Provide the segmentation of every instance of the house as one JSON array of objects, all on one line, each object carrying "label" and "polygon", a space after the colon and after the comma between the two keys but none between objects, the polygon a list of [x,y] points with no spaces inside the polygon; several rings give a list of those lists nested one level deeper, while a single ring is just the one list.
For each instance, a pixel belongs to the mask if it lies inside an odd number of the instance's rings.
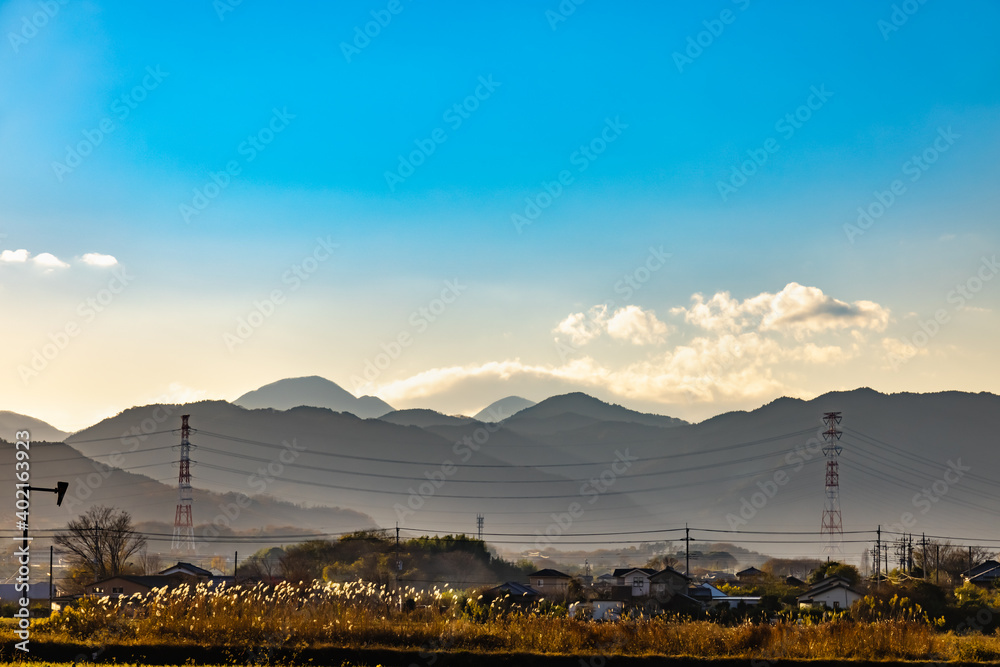
[{"label": "house", "polygon": [[688,590],[688,596],[701,603],[703,607],[709,609],[726,606],[735,609],[741,604],[747,607],[754,607],[760,604],[760,596],[732,596],[707,583],[703,583]]},{"label": "house", "polygon": [[528,575],[529,585],[535,590],[543,596],[555,598],[564,598],[568,595],[570,576],[564,573],[550,568],[546,568],[532,573]]},{"label": "house", "polygon": [[786,585],[797,587],[804,587],[808,584],[800,579],[794,576],[788,576],[785,580]]},{"label": "house", "polygon": [[155,588],[165,587],[170,588],[179,585],[183,578],[176,576],[150,575],[146,576],[126,575],[118,575],[85,586],[86,595],[94,595],[116,597],[129,596],[136,593],[148,593]]},{"label": "house", "polygon": [[621,601],[603,600],[596,600],[592,602],[592,617],[594,621],[610,621],[620,619],[625,604]]},{"label": "house", "polygon": [[490,589],[484,594],[484,598],[496,599],[509,596],[510,601],[517,602],[521,601],[526,602],[534,602],[542,597],[541,593],[530,586],[515,582],[507,582]]},{"label": "house", "polygon": [[750,567],[736,573],[736,576],[740,583],[754,583],[759,581],[766,576],[764,572],[754,567]]},{"label": "house", "polygon": [[981,572],[965,579],[966,581],[973,584],[990,588],[993,588],[997,581],[1000,581],[1000,566]]},{"label": "house", "polygon": [[690,582],[690,578],[669,566],[664,569],[649,576],[650,596],[662,604],[666,604],[677,595],[686,595]]},{"label": "house", "polygon": [[990,559],[970,569],[963,572],[962,576],[965,581],[969,581],[983,574],[987,573],[1000,567],[1000,562]]},{"label": "house", "polygon": [[852,587],[850,581],[843,577],[833,576],[825,579],[814,585],[803,594],[797,598],[800,608],[818,607],[837,610],[845,610],[850,608],[853,603],[862,597],[861,593]]},{"label": "house", "polygon": [[214,576],[212,572],[189,563],[183,562],[178,563],[157,573],[157,575],[166,576],[177,574],[181,574],[201,578],[211,578]]},{"label": "house", "polygon": [[627,600],[637,597],[647,597],[650,593],[650,578],[658,572],[653,568],[618,568],[612,573],[616,580],[612,590],[612,599],[617,600]]}]

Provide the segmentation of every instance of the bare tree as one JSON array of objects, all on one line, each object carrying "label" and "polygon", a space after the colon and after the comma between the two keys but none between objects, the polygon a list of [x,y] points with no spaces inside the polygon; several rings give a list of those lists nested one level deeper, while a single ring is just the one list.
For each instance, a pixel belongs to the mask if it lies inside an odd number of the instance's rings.
[{"label": "bare tree", "polygon": [[144,549],[137,559],[136,565],[140,573],[144,575],[154,575],[163,569],[163,562],[161,556],[155,553],[150,553]]},{"label": "bare tree", "polygon": [[69,552],[77,567],[89,573],[92,581],[98,581],[123,573],[129,564],[129,559],[145,549],[147,539],[135,530],[129,512],[106,506],[95,506],[68,524],[66,532],[57,534],[55,538],[55,544]]}]

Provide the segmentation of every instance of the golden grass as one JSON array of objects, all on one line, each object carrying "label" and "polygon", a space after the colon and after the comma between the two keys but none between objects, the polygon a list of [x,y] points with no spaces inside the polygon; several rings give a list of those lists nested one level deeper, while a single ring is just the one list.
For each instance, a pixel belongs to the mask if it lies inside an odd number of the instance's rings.
[{"label": "golden grass", "polygon": [[124,599],[90,598],[50,618],[33,622],[32,641],[83,641],[94,644],[196,644],[205,646],[299,648],[309,646],[339,646],[355,648],[415,648],[430,652],[446,650],[564,654],[653,655],[743,658],[747,659],[1000,660],[1000,637],[944,633],[916,618],[887,618],[859,622],[842,613],[818,622],[788,619],[773,623],[727,625],[665,616],[598,623],[568,619],[562,609],[549,607],[526,612],[513,609],[502,600],[489,605],[449,591],[405,589],[397,593],[373,584],[317,584],[291,585],[161,590]]}]

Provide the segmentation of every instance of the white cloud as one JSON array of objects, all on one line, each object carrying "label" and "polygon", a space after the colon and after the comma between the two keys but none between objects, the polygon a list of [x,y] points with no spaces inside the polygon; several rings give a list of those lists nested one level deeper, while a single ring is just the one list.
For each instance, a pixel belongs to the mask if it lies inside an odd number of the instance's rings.
[{"label": "white cloud", "polygon": [[924,348],[918,348],[904,339],[889,338],[887,337],[882,339],[882,346],[886,354],[886,361],[883,368],[895,370],[902,364],[919,355],[925,355],[929,352]]},{"label": "white cloud", "polygon": [[410,377],[385,383],[372,392],[390,403],[425,399],[460,388],[463,383],[480,380],[505,381],[523,379],[559,382],[579,387],[606,390],[618,396],[662,403],[718,400],[722,398],[763,398],[779,393],[801,395],[802,391],[787,386],[773,375],[770,366],[784,358],[783,345],[754,333],[727,335],[717,338],[698,338],[669,352],[655,354],[651,358],[622,367],[609,367],[588,356],[571,360],[561,365],[526,364],[517,359],[495,362],[430,369]]},{"label": "white cloud", "polygon": [[23,263],[27,261],[29,257],[29,252],[24,249],[19,249],[15,251],[9,250],[3,250],[0,254],[0,262],[9,263]]},{"label": "white cloud", "polygon": [[118,260],[113,256],[105,254],[95,253],[86,253],[81,258],[84,263],[92,266],[103,267],[110,267],[118,264]]},{"label": "white cloud", "polygon": [[33,263],[48,269],[61,268],[66,268],[70,266],[50,253],[44,252],[32,258]]},{"label": "white cloud", "polygon": [[636,345],[648,345],[662,343],[669,331],[669,327],[657,318],[653,311],[645,311],[640,307],[631,305],[620,308],[610,314],[606,305],[593,306],[587,313],[574,313],[569,315],[557,325],[553,332],[568,337],[573,346],[580,347],[606,333],[612,338],[629,342]]},{"label": "white cloud", "polygon": [[[614,309],[601,305],[565,317],[554,330],[557,343],[568,340],[580,347],[606,334],[612,339],[650,347],[644,357],[623,362],[621,348],[599,347],[601,357],[562,355],[562,364],[526,364],[517,359],[437,368],[380,385],[372,392],[390,402],[416,402],[469,392],[497,382],[573,390],[608,392],[621,398],[661,404],[739,402],[785,395],[810,398],[812,393],[800,386],[803,366],[827,367],[855,360],[864,355],[879,357],[877,345],[874,356],[867,338],[888,328],[890,310],[871,301],[844,302],[825,295],[819,288],[790,283],[776,294],[763,293],[741,301],[722,291],[707,299],[694,294],[690,308],[676,308],[670,311],[698,327],[685,340],[666,342],[676,334],[675,328],[657,318],[654,312],[632,305]],[[924,353],[903,348],[903,355]]]},{"label": "white cloud", "polygon": [[668,326],[659,320],[652,311],[646,312],[637,306],[631,305],[616,311],[606,324],[606,329],[609,335],[613,338],[630,342],[636,345],[649,345],[663,342],[668,332]]},{"label": "white cloud", "polygon": [[799,337],[828,330],[865,328],[882,332],[888,324],[890,311],[874,302],[862,300],[852,304],[827,296],[819,288],[806,286],[791,282],[777,294],[765,293],[740,301],[731,297],[730,292],[719,292],[706,301],[702,294],[694,294],[692,307],[674,307],[670,313],[684,316],[685,321],[710,331],[736,333],[748,330],[786,332]]},{"label": "white cloud", "polygon": [[581,347],[600,335],[607,317],[605,306],[595,306],[589,310],[589,314],[581,313],[574,313],[569,315],[557,325],[553,332],[569,337],[572,346]]}]

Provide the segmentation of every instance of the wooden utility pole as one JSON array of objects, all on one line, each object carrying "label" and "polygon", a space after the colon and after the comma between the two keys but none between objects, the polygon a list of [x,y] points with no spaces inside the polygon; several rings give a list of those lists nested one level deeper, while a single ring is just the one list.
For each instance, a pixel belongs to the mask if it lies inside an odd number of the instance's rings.
[{"label": "wooden utility pole", "polygon": [[877,537],[875,551],[875,579],[877,583],[881,582],[881,527],[879,523],[877,530]]},{"label": "wooden utility pole", "polygon": [[927,543],[926,534],[922,532],[921,547],[922,575],[922,579],[925,580],[927,579],[928,560],[927,547]]},{"label": "wooden utility pole", "polygon": [[685,558],[686,562],[685,567],[685,575],[690,577],[690,535],[688,525],[686,522],[685,527],[685,541],[686,545],[685,554]]},{"label": "wooden utility pole", "polygon": [[53,556],[54,551],[53,549],[53,545],[50,545],[49,554],[49,607],[50,615],[52,611],[53,601],[53,567],[54,563]]}]

